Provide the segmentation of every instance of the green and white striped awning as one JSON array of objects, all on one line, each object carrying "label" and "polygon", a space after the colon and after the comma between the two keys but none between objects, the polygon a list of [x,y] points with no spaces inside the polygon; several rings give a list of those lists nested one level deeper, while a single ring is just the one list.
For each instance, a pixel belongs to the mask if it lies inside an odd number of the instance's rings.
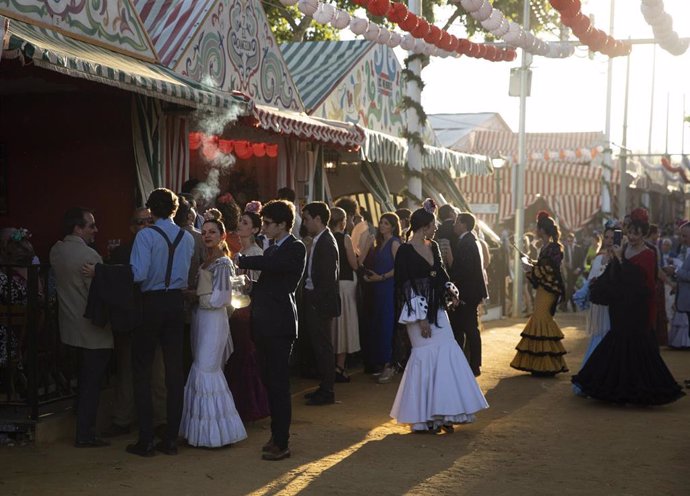
[{"label": "green and white striped awning", "polygon": [[[456,177],[467,175],[487,175],[493,173],[493,166],[488,156],[467,154],[448,149],[425,145],[422,168],[426,170],[439,170],[452,171]],[[371,162],[376,162],[383,165],[391,165],[405,168],[407,161],[407,141],[402,138],[395,137],[382,133],[363,128],[365,135],[364,142],[361,148],[360,155],[362,159]]]},{"label": "green and white striped awning", "polygon": [[246,106],[244,99],[208,88],[194,81],[187,79],[160,65],[146,62],[113,51],[105,48],[70,38],[54,31],[11,19],[8,31],[10,35],[9,45],[2,55],[3,58],[16,57],[30,60],[36,66],[71,76],[89,80],[190,107],[227,111],[244,115]]}]

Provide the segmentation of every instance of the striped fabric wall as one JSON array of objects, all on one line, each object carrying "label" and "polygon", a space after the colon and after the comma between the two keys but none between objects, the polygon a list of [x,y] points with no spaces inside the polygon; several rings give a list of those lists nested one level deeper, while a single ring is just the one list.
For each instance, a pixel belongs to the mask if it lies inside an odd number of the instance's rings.
[{"label": "striped fabric wall", "polygon": [[161,144],[162,149],[161,170],[161,184],[175,192],[181,191],[182,184],[189,178],[190,169],[189,148],[189,120],[186,116],[168,115],[164,117],[163,141]]},{"label": "striped fabric wall", "polygon": [[187,46],[193,34],[200,25],[213,5],[217,0],[133,0],[134,5],[154,45],[161,63],[168,67],[174,67],[177,61]]}]

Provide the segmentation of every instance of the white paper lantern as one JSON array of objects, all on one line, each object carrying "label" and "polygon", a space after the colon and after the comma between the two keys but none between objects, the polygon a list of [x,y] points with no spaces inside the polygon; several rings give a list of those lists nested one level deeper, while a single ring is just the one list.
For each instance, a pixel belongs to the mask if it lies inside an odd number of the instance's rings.
[{"label": "white paper lantern", "polygon": [[298,3],[298,0],[280,0],[280,3],[284,6],[292,6]]},{"label": "white paper lantern", "polygon": [[390,48],[394,48],[400,45],[400,44],[402,40],[402,36],[398,33],[394,32],[390,32],[390,37],[387,43],[387,44]]},{"label": "white paper lantern", "polygon": [[320,24],[327,24],[332,21],[335,15],[335,8],[332,4],[319,3],[319,6],[317,10],[313,15],[313,19]]},{"label": "white paper lantern", "polygon": [[473,12],[477,10],[481,7],[484,2],[484,0],[460,0],[460,2],[464,10],[469,13]]},{"label": "white paper lantern", "polygon": [[511,21],[509,24],[509,29],[503,37],[506,42],[514,46],[516,42],[519,38],[520,33],[522,30],[521,26],[516,23]]},{"label": "white paper lantern", "polygon": [[299,0],[298,9],[304,14],[308,16],[312,16],[317,11],[319,4],[318,0]]},{"label": "white paper lantern", "polygon": [[563,44],[561,48],[561,58],[565,58],[569,57],[573,55],[575,51],[574,46],[573,46],[569,44]]},{"label": "white paper lantern", "polygon": [[415,42],[413,50],[416,53],[420,54],[424,54],[426,50],[427,46],[426,42],[422,39],[416,39]]},{"label": "white paper lantern", "polygon": [[653,5],[642,3],[641,7],[641,11],[645,19],[654,18],[660,16],[664,12],[664,8],[663,4],[658,3]]},{"label": "white paper lantern", "polygon": [[381,29],[376,23],[370,22],[368,27],[364,34],[364,38],[370,41],[375,41],[378,39]]},{"label": "white paper lantern", "polygon": [[480,22],[481,24],[487,31],[492,32],[500,27],[501,23],[504,18],[503,14],[497,9],[493,9],[491,15],[486,19]]},{"label": "white paper lantern", "polygon": [[471,16],[478,21],[482,21],[488,19],[492,12],[493,8],[489,0],[484,0],[484,1],[479,9],[475,11],[470,13]]},{"label": "white paper lantern", "polygon": [[368,20],[357,17],[352,17],[350,24],[350,29],[353,33],[357,35],[361,35],[365,33],[367,29],[369,24]]},{"label": "white paper lantern", "polygon": [[400,43],[401,48],[402,48],[407,51],[412,51],[414,48],[416,40],[412,35],[408,33],[402,37],[402,39]]},{"label": "white paper lantern", "polygon": [[391,36],[391,32],[387,29],[381,26],[379,35],[376,41],[380,44],[387,44]]},{"label": "white paper lantern", "polygon": [[504,16],[500,25],[496,30],[492,31],[492,35],[493,34],[498,37],[502,38],[509,30],[510,26],[510,21],[506,18]]},{"label": "white paper lantern", "polygon": [[349,26],[351,18],[350,14],[344,10],[336,9],[336,13],[333,20],[331,21],[331,25],[335,28],[341,30]]}]

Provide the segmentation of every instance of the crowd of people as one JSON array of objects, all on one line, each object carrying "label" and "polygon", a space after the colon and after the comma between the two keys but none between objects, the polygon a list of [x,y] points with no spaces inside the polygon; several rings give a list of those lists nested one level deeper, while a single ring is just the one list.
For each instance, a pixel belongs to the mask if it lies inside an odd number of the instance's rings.
[{"label": "crowd of people", "polygon": [[[482,356],[479,310],[487,295],[489,253],[473,214],[427,200],[418,209],[382,213],[376,228],[367,211],[350,198],[341,198],[334,206],[314,201],[296,210],[294,192],[285,188],[266,205],[252,200],[241,208],[229,193],[217,197],[211,206],[193,188],[179,194],[163,188],[152,191],[144,207],[134,210],[130,224],[132,240],[115,248],[104,260],[92,246],[98,229],[92,210],[74,207],[63,218],[64,237],[49,252],[56,289],[62,342],[80,353],[75,447],[108,446],[106,438],[127,434],[138,424],[138,439],[126,449],[135,456],[176,455],[179,436],[191,446],[216,448],[246,439],[245,423],[271,416],[271,437],[262,449],[262,459],[276,461],[289,457],[291,414],[290,372],[296,368],[319,382],[305,397],[306,405],[319,407],[336,403],[336,386],[352,381],[347,371],[358,358],[375,382],[386,383],[403,372],[390,416],[416,433],[453,432],[457,425],[473,421],[476,413],[489,406],[475,378],[481,374]],[[678,228],[682,245],[671,239],[650,240],[647,212],[637,208],[620,225],[612,222],[586,251],[578,246],[569,232],[563,245],[558,224],[548,212],[538,213],[535,240],[527,245],[521,261],[533,298],[531,314],[521,335],[511,367],[544,378],[568,371],[562,333],[554,318],[556,311],[589,307],[587,325],[592,337],[582,365],[572,380],[575,394],[618,403],[666,404],[684,394],[660,358],[659,345],[690,347],[688,320],[690,309],[690,259],[682,256],[690,242],[690,223]],[[95,429],[101,385],[112,356],[116,370],[115,401],[111,426],[99,436]],[[26,230],[1,231],[3,264],[29,265],[34,258]],[[3,302],[22,302],[21,271],[0,272]],[[17,335],[0,325],[0,366],[18,359]],[[251,304],[238,297],[249,280]]]}]

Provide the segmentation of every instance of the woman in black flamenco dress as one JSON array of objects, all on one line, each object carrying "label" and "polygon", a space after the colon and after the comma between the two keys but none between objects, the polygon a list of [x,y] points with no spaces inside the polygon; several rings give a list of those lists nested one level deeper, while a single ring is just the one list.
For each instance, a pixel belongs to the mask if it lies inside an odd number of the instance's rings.
[{"label": "woman in black flamenco dress", "polygon": [[645,212],[639,212],[637,208],[632,214],[633,222],[628,231],[629,244],[622,249],[618,247],[612,248],[611,261],[604,274],[591,285],[590,296],[592,302],[609,306],[611,329],[576,376],[571,381],[582,390],[584,395],[597,399],[621,404],[660,405],[672,402],[684,395],[679,384],[674,379],[660,355],[651,326],[650,311],[654,296],[653,278],[654,264],[653,253],[645,247],[642,240],[648,225]]}]

